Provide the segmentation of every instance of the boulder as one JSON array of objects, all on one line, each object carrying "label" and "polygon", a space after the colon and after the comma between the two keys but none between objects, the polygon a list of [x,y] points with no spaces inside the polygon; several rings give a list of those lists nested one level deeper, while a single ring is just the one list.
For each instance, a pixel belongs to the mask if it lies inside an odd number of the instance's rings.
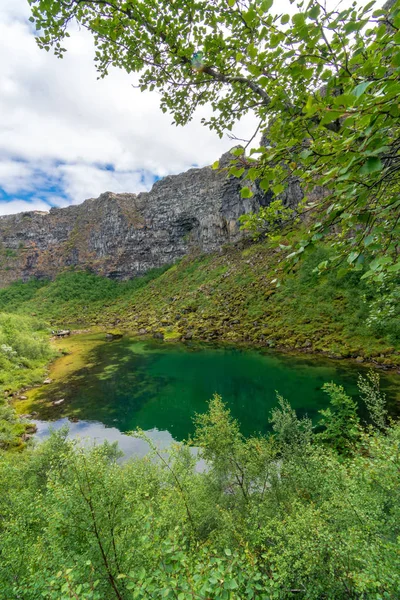
[{"label": "boulder", "polygon": [[123,334],[119,332],[107,332],[106,335],[106,339],[107,341],[111,341],[115,340],[120,339],[123,337]]},{"label": "boulder", "polygon": [[66,329],[67,330],[60,330],[54,331],[51,333],[57,337],[66,337],[71,335],[71,331]]},{"label": "boulder", "polygon": [[156,332],[154,333],[153,334],[153,338],[157,339],[164,340],[164,334],[161,332]]},{"label": "boulder", "polygon": [[57,406],[61,404],[65,401],[64,397],[63,399],[58,399],[60,400],[54,401],[52,402],[53,406]]}]

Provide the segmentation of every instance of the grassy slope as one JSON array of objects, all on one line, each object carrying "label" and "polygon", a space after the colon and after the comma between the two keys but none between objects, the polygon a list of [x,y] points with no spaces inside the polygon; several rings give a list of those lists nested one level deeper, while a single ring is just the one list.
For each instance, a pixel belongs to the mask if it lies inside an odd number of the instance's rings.
[{"label": "grassy slope", "polygon": [[47,364],[55,353],[51,348],[48,339],[48,333],[41,322],[34,318],[22,315],[0,312],[0,449],[20,449],[24,447],[24,434],[34,431],[29,423],[16,417],[15,412],[6,402],[6,398],[18,390],[34,385],[43,381]]},{"label": "grassy slope", "polygon": [[400,364],[400,341],[395,333],[396,324],[377,335],[365,325],[370,301],[378,292],[360,280],[360,274],[355,272],[339,277],[336,271],[321,277],[312,273],[313,268],[326,257],[322,248],[303,259],[291,275],[280,273],[281,284],[278,289],[273,281],[281,255],[279,251],[265,243],[251,245],[245,248],[230,247],[224,252],[206,256],[188,257],[166,270],[153,271],[142,278],[120,283],[81,272],[66,272],[53,282],[17,284],[0,291],[0,310],[39,315],[57,326],[74,325],[100,325],[106,327],[117,327],[135,332],[162,332],[166,339],[192,338],[233,342],[244,342],[307,351],[324,352],[336,356],[373,358],[376,362],[386,364]]}]

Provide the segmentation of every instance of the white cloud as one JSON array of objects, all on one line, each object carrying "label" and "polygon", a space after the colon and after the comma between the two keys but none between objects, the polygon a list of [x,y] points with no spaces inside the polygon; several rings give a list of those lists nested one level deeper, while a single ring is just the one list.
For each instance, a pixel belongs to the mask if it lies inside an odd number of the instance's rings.
[{"label": "white cloud", "polygon": [[[93,45],[89,33],[76,31],[69,40],[67,54],[62,61],[38,48],[28,19],[29,9],[26,0],[0,0],[0,155],[0,186],[9,194],[15,195],[15,205],[7,203],[3,210],[21,206],[21,192],[29,190],[51,197],[46,191],[46,178],[62,186],[56,193],[58,203],[66,204],[63,195],[67,195],[71,203],[81,202],[87,197],[93,197],[106,190],[138,192],[148,188],[153,181],[149,174],[160,176],[185,170],[195,164],[209,164],[234,144],[228,139],[220,140],[217,135],[200,125],[200,118],[182,129],[171,125],[172,117],[160,112],[158,93],[142,93],[131,85],[135,80],[120,70],[112,70],[108,78],[98,81],[93,61]],[[104,170],[104,165],[112,165],[113,171]],[[238,134],[242,134],[247,128],[244,124]]]},{"label": "white cloud", "polygon": [[7,193],[12,194],[22,190],[31,189],[32,168],[25,163],[9,160],[0,161],[0,185]]},{"label": "white cloud", "polygon": [[[0,188],[15,199],[13,203],[0,201],[1,212],[32,207],[24,199],[27,193],[32,194],[37,207],[44,200],[61,205],[81,202],[87,197],[93,197],[106,190],[138,192],[150,186],[152,179],[149,174],[160,176],[185,170],[194,164],[201,166],[211,163],[234,144],[227,138],[220,140],[217,135],[200,125],[200,118],[194,120],[183,129],[171,125],[171,116],[164,114],[159,110],[157,93],[142,93],[131,86],[135,79],[120,70],[113,70],[105,80],[98,80],[93,61],[94,50],[90,35],[84,31],[75,31],[68,42],[68,52],[62,61],[37,47],[29,20],[29,8],[27,0],[0,0]],[[238,127],[235,133],[239,137],[250,137],[256,124],[250,115]],[[294,11],[288,0],[281,0],[275,4],[279,11]],[[105,170],[104,165],[111,165],[113,170]]]},{"label": "white cloud", "polygon": [[25,201],[23,200],[15,199],[10,202],[0,202],[0,216],[14,214],[22,212],[31,211],[47,211],[51,208],[48,204],[39,199],[34,199],[30,202]]},{"label": "white cloud", "polygon": [[94,166],[87,166],[79,164],[73,165],[63,165],[60,168],[64,182],[64,187],[69,197],[74,198],[85,198],[96,197],[106,191],[112,191],[118,193],[135,191],[133,192],[137,193],[148,190],[154,182],[154,178],[149,173],[145,173],[126,171],[116,171],[102,170]]}]

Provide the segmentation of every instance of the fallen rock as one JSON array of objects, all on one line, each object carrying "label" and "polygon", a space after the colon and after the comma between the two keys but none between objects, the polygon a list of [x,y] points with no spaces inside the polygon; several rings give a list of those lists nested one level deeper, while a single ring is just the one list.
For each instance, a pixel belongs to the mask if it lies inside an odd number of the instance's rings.
[{"label": "fallen rock", "polygon": [[60,399],[56,401],[53,401],[53,406],[57,406],[61,404],[65,401],[64,397],[63,399]]},{"label": "fallen rock", "polygon": [[52,379],[50,378],[48,378],[44,380],[43,383],[44,384],[46,384],[47,385],[52,383]]},{"label": "fallen rock", "polygon": [[118,332],[107,332],[106,335],[106,339],[107,341],[111,341],[115,340],[120,339],[123,337],[123,334]]},{"label": "fallen rock", "polygon": [[54,329],[52,332],[54,336],[59,337],[65,337],[70,336],[71,332],[70,330],[58,330],[54,331]]},{"label": "fallen rock", "polygon": [[153,338],[157,339],[164,340],[164,334],[161,332],[156,332],[154,333],[153,334]]},{"label": "fallen rock", "polygon": [[34,424],[27,426],[25,432],[28,434],[32,434],[36,432],[37,430],[37,426]]}]

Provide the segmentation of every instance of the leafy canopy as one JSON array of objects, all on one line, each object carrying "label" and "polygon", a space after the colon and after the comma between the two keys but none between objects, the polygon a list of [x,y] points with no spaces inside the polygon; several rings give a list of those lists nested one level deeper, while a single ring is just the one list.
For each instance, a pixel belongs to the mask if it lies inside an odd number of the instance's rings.
[{"label": "leafy canopy", "polygon": [[[172,113],[175,124],[184,125],[192,118],[197,107],[207,104],[213,109],[204,123],[220,135],[251,109],[258,118],[264,142],[246,158],[243,149],[237,150],[237,163],[230,174],[246,177],[251,184],[243,189],[244,196],[251,196],[254,182],[278,195],[285,189],[290,175],[301,179],[306,195],[307,209],[318,213],[308,237],[294,249],[294,259],[323,236],[335,232],[330,239],[336,250],[334,257],[347,260],[349,267],[361,270],[369,263],[365,275],[383,281],[388,273],[395,275],[400,269],[398,254],[400,203],[399,183],[400,5],[400,1],[389,2],[385,9],[374,10],[374,2],[341,10],[340,5],[331,11],[317,0],[298,3],[295,15],[275,14],[272,0],[184,0],[28,0],[32,8],[32,19],[39,33],[38,44],[47,50],[52,46],[59,57],[65,52],[63,42],[73,21],[92,32],[96,48],[96,64],[101,78],[106,76],[111,66],[138,73],[140,90],[158,90],[161,94],[161,110]],[[312,193],[316,186],[323,186],[325,193]]]}]

